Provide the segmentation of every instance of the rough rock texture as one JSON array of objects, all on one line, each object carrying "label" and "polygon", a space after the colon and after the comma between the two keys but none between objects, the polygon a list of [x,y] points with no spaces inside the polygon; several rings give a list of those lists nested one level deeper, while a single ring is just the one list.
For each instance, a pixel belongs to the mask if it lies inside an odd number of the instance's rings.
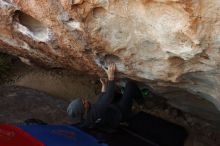
[{"label": "rough rock texture", "polygon": [[0,107],[1,111],[0,116],[0,123],[23,123],[25,120],[35,118],[33,119],[38,119],[48,123],[56,124],[61,123],[65,123],[69,124],[73,123],[73,120],[67,115],[66,111],[67,105],[68,107],[68,102],[46,94],[46,93],[35,90],[32,89],[19,86],[0,86],[0,96],[1,100]]},{"label": "rough rock texture", "polygon": [[220,59],[219,55],[220,41],[220,0],[0,0],[0,50],[20,57],[25,62],[29,64],[34,64],[43,65],[54,68],[75,69],[98,75],[103,75],[103,71],[101,68],[106,67],[109,61],[116,62],[119,73],[118,76],[131,78],[149,85],[156,91],[168,99],[171,104],[183,110],[199,115],[205,119],[220,122],[220,94],[219,90],[220,80]]}]

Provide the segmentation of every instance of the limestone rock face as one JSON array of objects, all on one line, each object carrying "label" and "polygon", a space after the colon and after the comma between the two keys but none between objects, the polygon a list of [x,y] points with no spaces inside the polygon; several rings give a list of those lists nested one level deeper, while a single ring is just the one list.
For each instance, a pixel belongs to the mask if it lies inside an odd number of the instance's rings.
[{"label": "limestone rock face", "polygon": [[[194,113],[208,119],[212,119],[220,121],[219,117],[220,103],[220,38],[220,0],[27,0],[0,0],[0,45],[1,51],[16,55],[31,64],[39,64],[54,68],[75,69],[98,75],[104,75],[103,69],[110,62],[116,62],[120,77],[128,77],[140,81],[149,85],[157,92],[168,99],[170,103],[177,107],[189,112]],[[207,117],[211,115],[217,116]]]}]

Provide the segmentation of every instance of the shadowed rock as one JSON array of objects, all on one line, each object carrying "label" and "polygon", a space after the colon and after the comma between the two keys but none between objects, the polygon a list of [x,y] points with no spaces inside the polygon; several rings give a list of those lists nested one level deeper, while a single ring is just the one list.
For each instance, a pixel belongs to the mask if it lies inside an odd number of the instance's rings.
[{"label": "shadowed rock", "polygon": [[66,113],[66,109],[69,103],[65,101],[51,96],[39,91],[28,88],[17,86],[1,86],[0,89],[0,100],[1,98],[0,107],[0,123],[21,123],[28,119],[32,119],[32,118],[41,120],[48,123],[72,123],[71,119],[70,119]]}]

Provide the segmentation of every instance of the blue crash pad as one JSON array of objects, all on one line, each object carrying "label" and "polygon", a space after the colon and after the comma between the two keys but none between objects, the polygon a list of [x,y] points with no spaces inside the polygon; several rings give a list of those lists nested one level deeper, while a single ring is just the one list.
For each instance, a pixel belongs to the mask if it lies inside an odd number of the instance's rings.
[{"label": "blue crash pad", "polygon": [[107,146],[106,144],[102,144],[98,143],[97,139],[96,139],[92,136],[84,132],[77,128],[71,126],[65,125],[18,125],[17,127],[21,128],[22,129],[29,134],[43,143],[47,146]]}]

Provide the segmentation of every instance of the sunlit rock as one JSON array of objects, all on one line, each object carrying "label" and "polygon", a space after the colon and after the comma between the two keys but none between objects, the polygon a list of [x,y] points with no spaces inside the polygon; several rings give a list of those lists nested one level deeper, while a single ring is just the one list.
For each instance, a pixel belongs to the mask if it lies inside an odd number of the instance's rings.
[{"label": "sunlit rock", "polygon": [[118,77],[126,77],[131,78],[149,85],[154,91],[168,99],[169,103],[185,111],[217,121],[219,120],[218,116],[207,117],[207,115],[218,115],[220,110],[220,59],[219,55],[220,41],[220,0],[108,0],[64,0],[56,1],[50,0],[46,1],[32,0],[0,0],[0,47],[2,51],[19,56],[26,60],[50,67],[56,67],[70,70],[75,69],[97,75],[104,75],[103,67],[105,69],[109,62],[115,62],[118,69]]}]

